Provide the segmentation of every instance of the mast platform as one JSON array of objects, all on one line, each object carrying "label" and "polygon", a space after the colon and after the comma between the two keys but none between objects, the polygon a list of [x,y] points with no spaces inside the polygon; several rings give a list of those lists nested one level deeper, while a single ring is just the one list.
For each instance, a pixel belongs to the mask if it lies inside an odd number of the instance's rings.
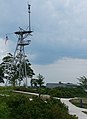
[{"label": "mast platform", "polygon": [[17,34],[15,35],[25,34],[29,34],[33,32],[34,31],[17,31],[13,33]]}]

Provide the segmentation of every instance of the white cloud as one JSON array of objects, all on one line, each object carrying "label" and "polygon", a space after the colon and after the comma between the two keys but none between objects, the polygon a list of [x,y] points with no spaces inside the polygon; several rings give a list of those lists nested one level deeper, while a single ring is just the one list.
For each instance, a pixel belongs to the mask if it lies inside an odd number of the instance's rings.
[{"label": "white cloud", "polygon": [[2,59],[6,54],[9,50],[9,48],[7,44],[5,44],[5,40],[1,38],[0,39],[0,62]]},{"label": "white cloud", "polygon": [[[87,58],[87,46],[86,48],[87,42],[87,0],[35,0],[30,0],[31,8],[31,20],[34,32],[32,38],[33,40],[29,50],[30,53],[29,58],[33,62],[37,64],[35,65],[34,65],[36,73],[42,73],[46,78],[47,82],[53,81],[51,82],[65,81],[70,82],[68,81],[73,81],[77,82],[76,78],[81,75],[86,75],[87,68],[86,70],[87,61],[82,58]],[[11,32],[15,32],[13,31],[18,29],[15,29],[22,26],[22,25],[26,27],[28,19],[27,12],[27,0],[21,1],[22,0],[17,0],[13,1],[11,0],[5,1],[7,0],[1,0],[0,9],[0,17],[1,15],[0,22],[0,36],[2,31],[3,34],[5,34],[10,31]],[[15,50],[16,42],[14,40],[14,38],[9,40],[5,46],[4,41],[1,37],[0,42],[0,60],[6,53],[10,52],[14,52]],[[62,58],[65,57],[73,57],[78,58],[76,59],[67,59],[69,58],[58,60],[58,61],[54,63],[58,58]],[[43,64],[47,64],[49,63],[51,65],[44,65],[46,66],[40,65],[36,65],[41,63]]]},{"label": "white cloud", "polygon": [[37,56],[36,54],[27,54],[27,58],[31,61],[29,62],[33,62],[33,60],[36,60]]},{"label": "white cloud", "polygon": [[[37,76],[40,73],[46,77],[46,82],[60,82],[58,81],[67,82],[77,82],[77,77],[84,75],[86,75],[87,67],[86,69],[87,64],[87,60],[82,58],[87,58],[87,0],[35,0],[30,0],[31,8],[31,20],[34,32],[32,38],[33,40],[30,47],[29,47],[27,55],[30,51],[29,59],[37,65],[33,65],[35,71]],[[1,15],[0,22],[0,36],[2,32],[4,34],[5,34],[10,31],[10,32],[14,32],[18,27],[23,25],[24,29],[26,27],[28,19],[27,12],[27,0],[22,0],[24,1],[18,0],[13,1],[11,0],[1,0],[0,9],[0,17]],[[13,52],[15,51],[16,41],[11,40],[12,38],[8,41],[6,45],[5,46],[4,41],[1,37],[0,42],[0,59],[6,54],[9,52]],[[75,57],[73,58],[62,58],[64,57]],[[39,65],[41,64],[47,64],[45,65]],[[82,59],[77,59],[80,58]]]},{"label": "white cloud", "polygon": [[81,59],[80,59],[64,58],[62,59],[57,61],[52,64],[48,65],[33,65],[33,68],[37,76],[39,73],[42,74],[45,78],[45,83],[52,82],[60,82],[58,81],[65,82],[78,83],[78,82],[77,78],[84,75],[87,76],[87,60]]},{"label": "white cloud", "polygon": [[[8,39],[6,43],[5,42],[6,39],[0,38],[0,62],[1,62],[3,57],[7,55],[7,53],[11,52],[13,55],[14,45],[15,47],[14,42],[12,42],[12,41]],[[12,49],[13,47],[13,51]]]}]

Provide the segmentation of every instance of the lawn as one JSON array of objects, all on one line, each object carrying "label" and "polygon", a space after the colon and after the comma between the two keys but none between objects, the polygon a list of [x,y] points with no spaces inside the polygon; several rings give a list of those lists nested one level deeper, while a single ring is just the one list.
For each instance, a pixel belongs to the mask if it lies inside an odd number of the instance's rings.
[{"label": "lawn", "polygon": [[87,98],[76,98],[78,99],[74,99],[70,100],[70,102],[78,107],[85,108],[87,109]]}]

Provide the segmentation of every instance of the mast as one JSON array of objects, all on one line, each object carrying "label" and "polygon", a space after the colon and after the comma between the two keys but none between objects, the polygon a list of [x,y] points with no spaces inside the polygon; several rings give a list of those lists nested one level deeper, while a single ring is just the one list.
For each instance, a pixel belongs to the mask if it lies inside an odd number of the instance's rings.
[{"label": "mast", "polygon": [[[27,30],[25,30],[19,27],[19,31],[14,32],[18,37],[18,41],[16,47],[16,49],[14,53],[14,62],[17,66],[18,63],[19,67],[18,69],[19,75],[19,84],[20,86],[20,82],[23,80],[24,83],[27,88],[27,72],[26,65],[26,61],[25,56],[26,58],[25,51],[25,46],[29,45],[31,40],[27,40],[26,38],[31,35],[32,31],[31,31],[30,16],[31,11],[30,10],[30,6],[32,5],[28,4],[28,8],[29,20],[28,26],[29,25],[28,27],[30,28]],[[24,65],[24,70],[23,68]]]},{"label": "mast", "polygon": [[31,23],[30,18],[30,12],[31,14],[30,7],[32,5],[28,4],[28,8],[29,18],[29,31],[31,31],[31,28],[30,21]]}]

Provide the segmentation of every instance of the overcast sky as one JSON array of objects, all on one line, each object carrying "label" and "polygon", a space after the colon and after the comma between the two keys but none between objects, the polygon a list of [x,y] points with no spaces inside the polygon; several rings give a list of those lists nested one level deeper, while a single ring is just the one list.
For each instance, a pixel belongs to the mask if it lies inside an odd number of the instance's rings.
[{"label": "overcast sky", "polygon": [[[34,31],[32,37],[30,37],[31,41],[30,45],[26,47],[26,53],[28,56],[34,70],[36,74],[36,77],[39,73],[42,74],[45,78],[45,83],[50,82],[69,82],[76,83],[79,81],[75,78],[77,78],[84,75],[87,76],[87,0],[36,0],[29,0],[29,1],[31,5],[31,22],[32,30]],[[15,50],[16,45],[17,41],[17,37],[13,34],[8,34],[8,40],[5,46],[5,34],[9,33],[13,33],[18,30],[19,30],[19,27],[26,29],[28,25],[28,13],[27,6],[28,0],[0,0],[0,54],[1,58],[7,54],[5,53],[12,52],[12,54]]]}]

